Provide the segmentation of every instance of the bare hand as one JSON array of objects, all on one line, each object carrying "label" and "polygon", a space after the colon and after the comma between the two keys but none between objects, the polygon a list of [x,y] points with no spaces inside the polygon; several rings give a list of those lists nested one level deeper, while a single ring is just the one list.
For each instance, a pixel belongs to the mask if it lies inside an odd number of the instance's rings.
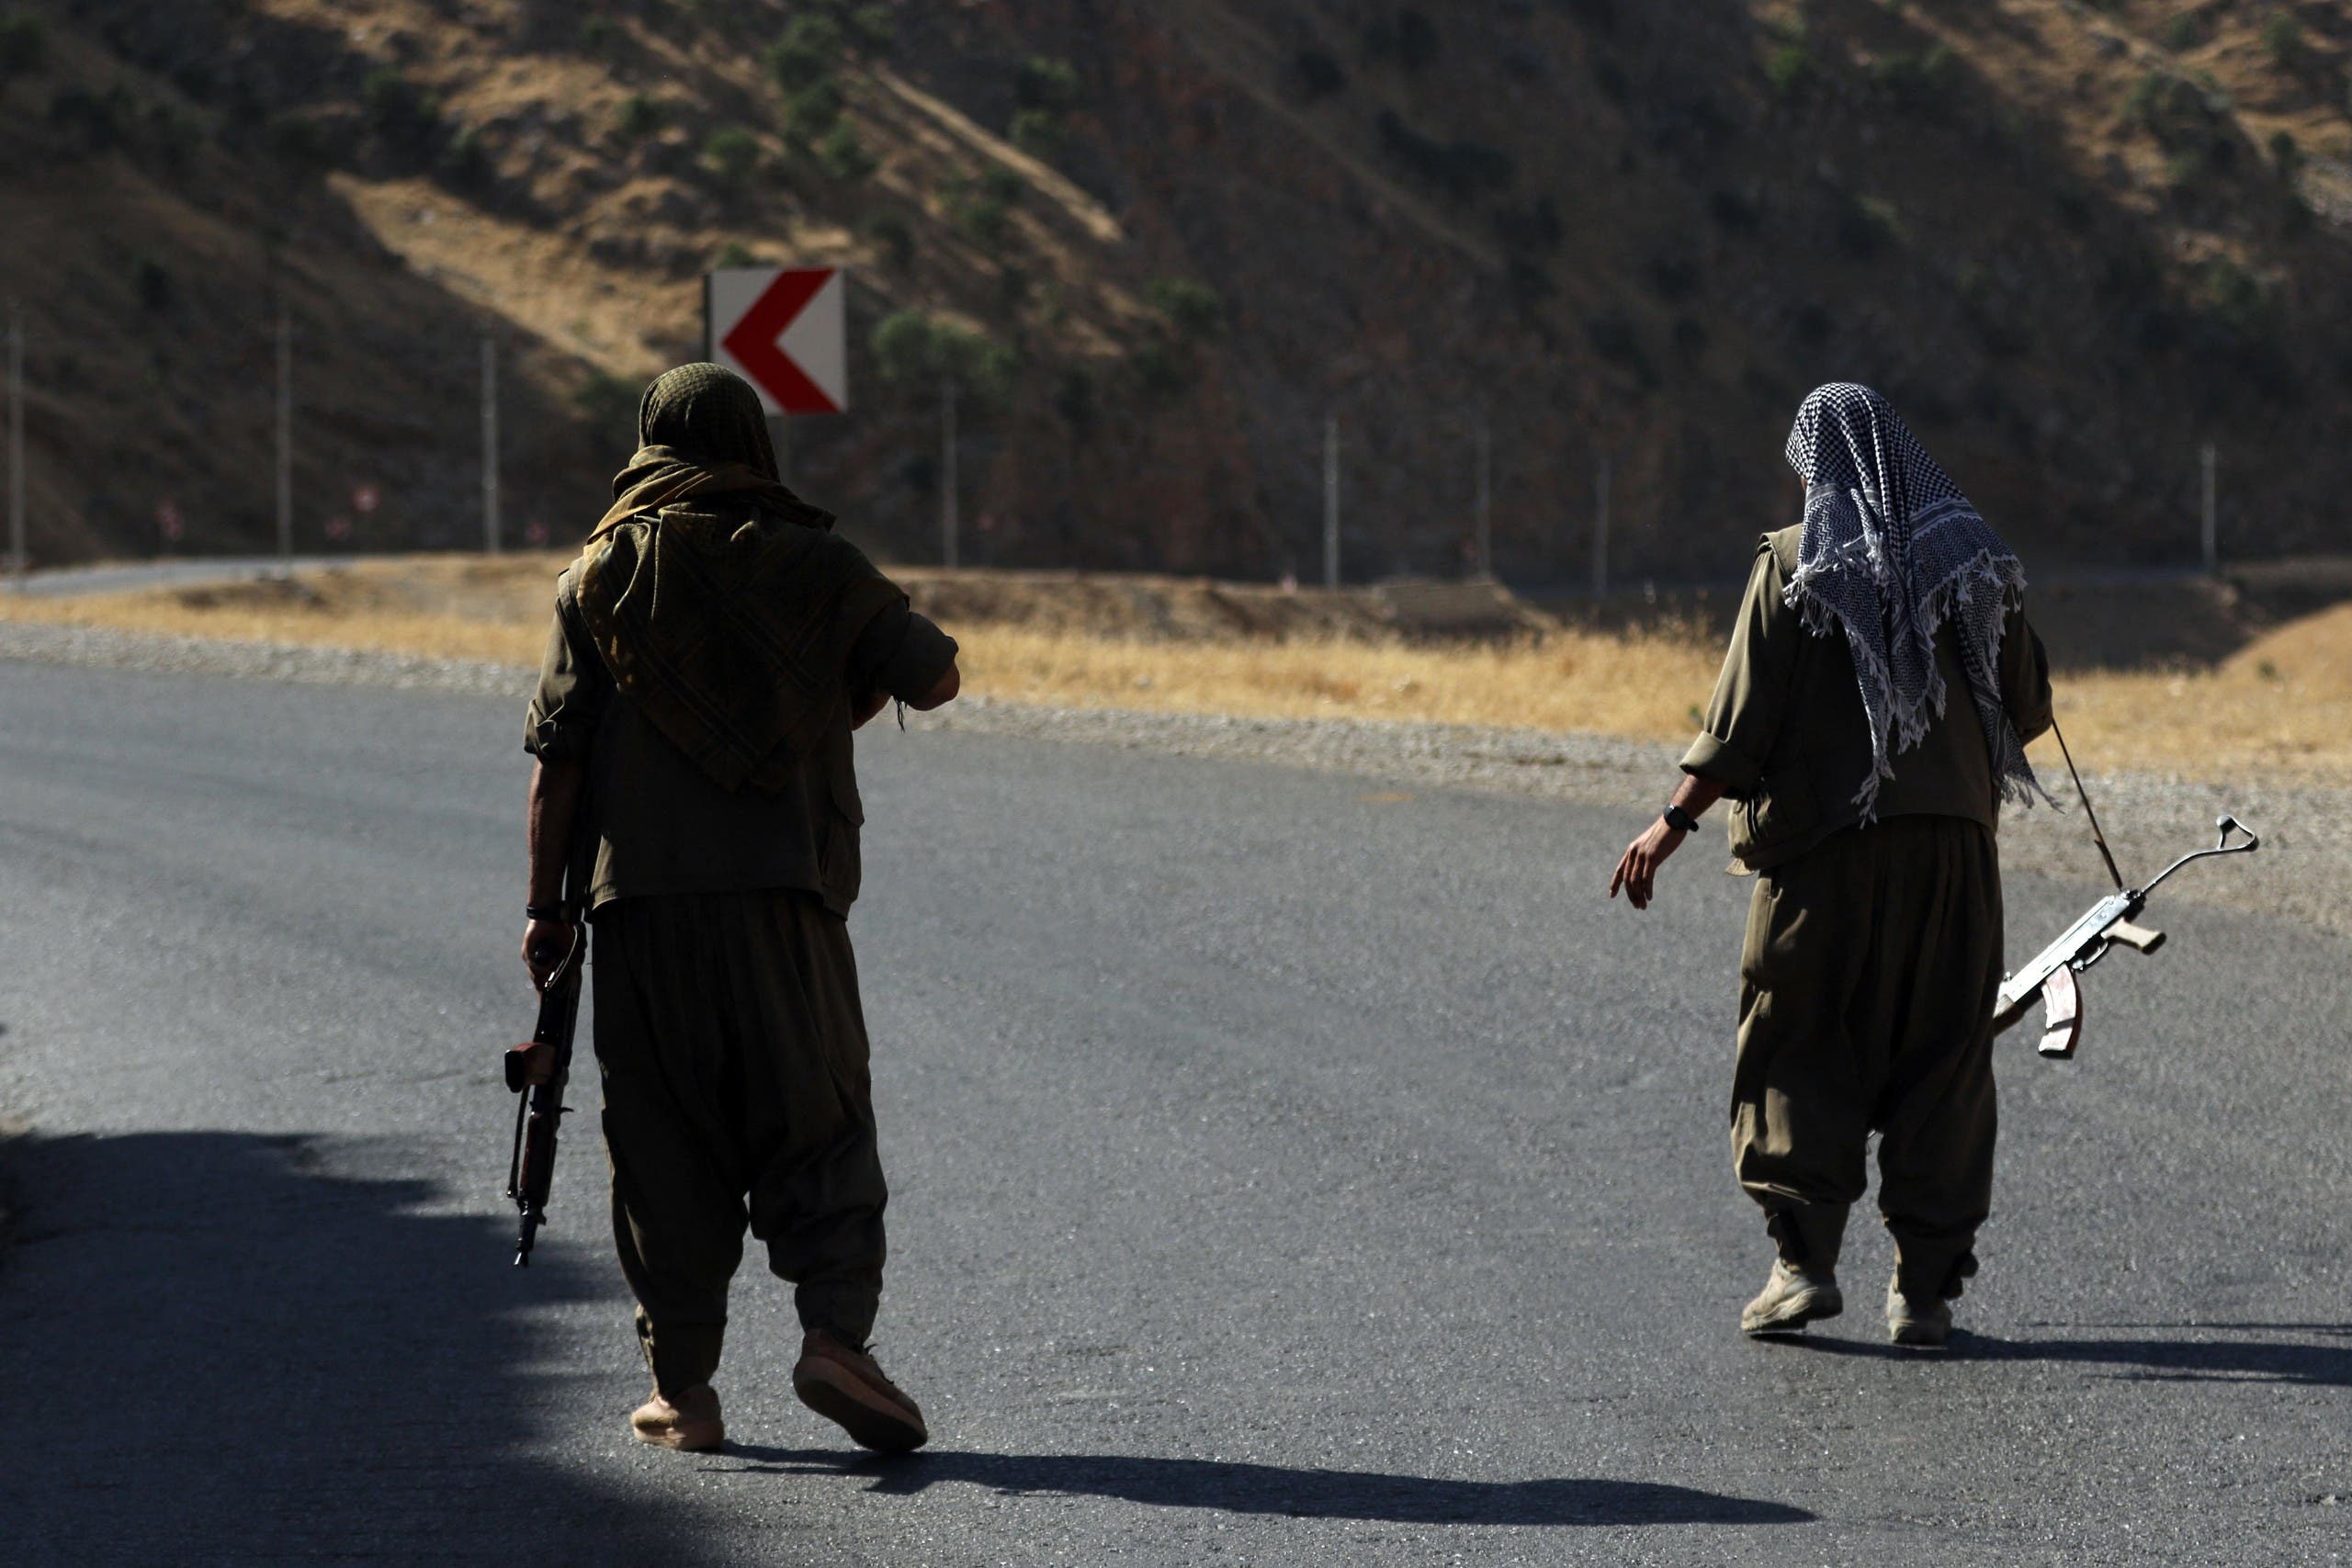
[{"label": "bare hand", "polygon": [[522,947],[522,958],[530,973],[536,988],[543,991],[571,951],[576,933],[568,922],[551,919],[532,919],[527,923]]},{"label": "bare hand", "polygon": [[1653,896],[1655,878],[1657,871],[1679,846],[1687,835],[1661,819],[1656,821],[1626,849],[1611,878],[1608,896],[1614,900],[1622,887],[1635,910],[1645,910]]}]

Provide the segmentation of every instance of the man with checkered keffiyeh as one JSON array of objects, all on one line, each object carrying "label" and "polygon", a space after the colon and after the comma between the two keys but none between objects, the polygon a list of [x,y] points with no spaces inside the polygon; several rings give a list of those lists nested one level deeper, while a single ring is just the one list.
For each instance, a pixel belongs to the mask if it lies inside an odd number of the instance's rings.
[{"label": "man with checkered keffiyeh", "polygon": [[2023,747],[2051,722],[2047,658],[2023,615],[2024,568],[1879,393],[1842,383],[1816,389],[1799,411],[1786,454],[1807,490],[1804,521],[1763,538],[1724,666],[1673,803],[1622,858],[1611,888],[1645,908],[1657,870],[1712,804],[1729,796],[1734,869],[1757,874],[1742,963],[1742,1008],[1731,1120],[1736,1175],[1766,1213],[1778,1253],[1770,1280],[1741,1319],[1749,1335],[1789,1333],[1843,1311],[1835,1272],[1849,1208],[1865,1193],[1868,1135],[1879,1133],[1880,1209],[1897,1247],[1886,1313],[1894,1343],[1942,1345],[1989,1206],[1996,1117],[1991,1059],[1993,1002],[2003,971],[2002,897],[1995,835],[2003,801],[2030,804],[2041,795]]}]

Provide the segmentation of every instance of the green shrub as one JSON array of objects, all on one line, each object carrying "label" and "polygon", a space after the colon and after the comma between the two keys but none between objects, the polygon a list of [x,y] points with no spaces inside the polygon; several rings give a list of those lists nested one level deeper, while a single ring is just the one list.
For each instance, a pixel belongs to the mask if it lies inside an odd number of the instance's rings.
[{"label": "green shrub", "polygon": [[1316,100],[1343,92],[1349,83],[1346,72],[1335,59],[1320,50],[1306,49],[1299,51],[1293,61],[1292,73],[1305,97]]},{"label": "green shrub", "polygon": [[861,48],[878,53],[887,52],[896,45],[897,25],[889,7],[876,4],[850,8],[843,19],[846,28]]},{"label": "green shrub", "polygon": [[1442,39],[1433,23],[1420,11],[1408,7],[1398,11],[1392,20],[1375,21],[1365,28],[1364,44],[1366,57],[1374,62],[1393,60],[1408,71],[1420,71],[1434,62],[1442,49]]},{"label": "green shrub", "polygon": [[949,216],[956,226],[969,237],[984,246],[994,247],[1003,243],[1010,230],[1010,207],[1001,200],[967,189],[951,195],[948,201]]},{"label": "green shrub", "polygon": [[761,147],[757,137],[748,130],[739,127],[729,127],[712,132],[706,141],[703,152],[704,161],[722,180],[730,185],[741,185],[747,181],[757,166],[761,153]]},{"label": "green shrub", "polygon": [[1023,62],[1015,74],[1015,97],[1022,107],[1066,110],[1078,105],[1081,96],[1081,85],[1075,67],[1068,61],[1049,56],[1034,56]]},{"label": "green shrub", "polygon": [[2291,132],[2282,130],[2271,136],[2269,147],[2274,164],[2282,179],[2292,181],[2299,175],[2305,160],[2300,142]]},{"label": "green shrub", "polygon": [[1012,350],[989,338],[951,323],[936,321],[917,310],[893,313],[878,325],[870,343],[880,376],[887,384],[901,387],[914,387],[946,379],[986,401],[1008,393],[1017,375],[1018,359]]},{"label": "green shrub", "polygon": [[1949,46],[1939,43],[1919,53],[1897,53],[1880,59],[1871,69],[1871,82],[1877,92],[1896,109],[1925,118],[1949,113],[1958,97],[1959,68]]},{"label": "green shrub", "polygon": [[477,127],[468,126],[458,130],[442,152],[442,168],[449,178],[460,184],[477,183],[486,179],[492,171],[492,158]]},{"label": "green shrub", "polygon": [[842,184],[859,184],[871,177],[879,167],[879,159],[870,151],[850,125],[840,122],[816,144],[815,152],[819,164],[830,179]]},{"label": "green shrub", "polygon": [[659,101],[644,92],[637,92],[625,98],[616,112],[615,129],[626,143],[636,143],[658,132],[667,120],[666,110]]},{"label": "green shrub", "polygon": [[838,85],[829,78],[800,89],[788,96],[785,119],[786,134],[798,142],[811,142],[831,131],[840,124],[844,107],[844,97]]},{"label": "green shrub", "polygon": [[132,283],[134,292],[141,308],[152,312],[165,310],[172,304],[175,293],[173,279],[168,270],[151,257],[141,255],[134,259],[132,265]]},{"label": "green shrub", "polygon": [[1892,204],[1881,198],[1864,196],[1848,198],[1840,203],[1837,227],[1838,241],[1843,249],[1859,259],[1871,259],[1891,244],[1900,243],[1907,236],[1899,213]]},{"label": "green shrub", "polygon": [[397,70],[383,66],[368,73],[362,82],[361,103],[370,123],[380,132],[391,136],[412,136],[430,129],[438,120],[438,101],[421,92]]},{"label": "green shrub", "polygon": [[1021,151],[1041,161],[1050,162],[1063,151],[1068,140],[1067,125],[1060,112],[1047,107],[1033,107],[1017,109],[1009,127],[1009,140]]},{"label": "green shrub", "polygon": [[1223,298],[1211,287],[1192,279],[1165,277],[1153,280],[1146,290],[1150,303],[1182,337],[1197,342],[1214,339],[1222,333],[1226,320]]},{"label": "green shrub", "polygon": [[641,388],[632,381],[597,370],[572,390],[571,400],[575,411],[590,428],[591,438],[599,451],[625,443],[632,448],[635,445]]},{"label": "green shrub", "polygon": [[1809,51],[1803,42],[1792,41],[1780,46],[1768,56],[1764,67],[1766,77],[1775,93],[1783,98],[1792,98],[1811,83],[1815,73],[1815,64]]},{"label": "green shrub", "polygon": [[1506,187],[1515,175],[1515,163],[1504,152],[1464,141],[1441,142],[1416,130],[1393,111],[1384,109],[1375,122],[1385,150],[1412,173],[1458,200],[1469,198],[1482,189]]},{"label": "green shrub", "polygon": [[794,17],[780,39],[764,52],[763,60],[773,78],[786,93],[796,93],[829,81],[836,72],[844,46],[842,28],[837,21],[821,12],[808,11]]},{"label": "green shrub", "polygon": [[620,31],[618,25],[614,19],[605,17],[589,17],[580,23],[578,33],[580,46],[584,51],[596,54],[605,53],[618,41]]},{"label": "green shrub", "polygon": [[2192,13],[2185,13],[2174,17],[2165,25],[2160,34],[2160,40],[2165,48],[2175,52],[2182,52],[2197,47],[2203,40],[2202,28],[2197,16]]},{"label": "green shrub", "polygon": [[723,243],[714,254],[711,265],[714,270],[723,270],[752,267],[761,264],[761,258],[747,245],[741,241],[730,239]]},{"label": "green shrub", "polygon": [[0,17],[0,84],[18,74],[29,74],[41,69],[47,58],[47,32],[44,21],[32,14],[18,10]]},{"label": "green shrub", "polygon": [[2273,14],[2264,27],[2262,36],[2264,45],[2281,67],[2291,71],[2301,69],[2310,62],[2310,50],[2300,17],[2291,12],[2282,10]]},{"label": "green shrub", "polygon": [[1026,197],[1029,188],[1027,180],[1017,171],[1000,165],[991,165],[981,175],[980,188],[984,197],[1009,209],[1020,206]]},{"label": "green shrub", "polygon": [[1141,391],[1152,400],[1165,401],[1178,397],[1192,386],[1196,370],[1190,357],[1176,351],[1170,344],[1157,341],[1148,341],[1130,347],[1125,359],[1126,369]]},{"label": "green shrub", "polygon": [[893,266],[903,269],[912,263],[916,249],[916,236],[911,223],[904,214],[895,209],[886,209],[873,213],[865,220],[862,228],[865,235],[880,246]]}]

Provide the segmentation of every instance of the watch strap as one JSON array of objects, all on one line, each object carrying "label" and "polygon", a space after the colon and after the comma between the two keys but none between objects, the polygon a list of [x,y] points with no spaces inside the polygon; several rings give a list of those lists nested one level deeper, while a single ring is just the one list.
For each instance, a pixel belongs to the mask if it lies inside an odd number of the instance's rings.
[{"label": "watch strap", "polygon": [[1662,818],[1669,827],[1685,833],[1696,833],[1700,825],[1697,819],[1679,805],[1670,803],[1663,810]]}]

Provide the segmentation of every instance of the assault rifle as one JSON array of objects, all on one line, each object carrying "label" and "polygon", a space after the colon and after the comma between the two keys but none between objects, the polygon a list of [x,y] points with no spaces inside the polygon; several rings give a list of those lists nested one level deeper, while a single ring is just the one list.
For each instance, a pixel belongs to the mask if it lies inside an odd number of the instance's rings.
[{"label": "assault rifle", "polygon": [[[2082,1028],[2082,1004],[2075,976],[2094,965],[2119,943],[2148,955],[2164,944],[2165,933],[2134,924],[2157,886],[2189,862],[2220,855],[2254,852],[2261,840],[2229,814],[2219,818],[2217,846],[2182,856],[2142,890],[2123,886],[2110,853],[2107,863],[2117,883],[2117,891],[2098,902],[2059,938],[2000,986],[1995,1007],[1996,1033],[2018,1022],[2037,995],[2044,1001],[2045,1019],[2038,1053],[2050,1059],[2072,1058]],[[2098,838],[2100,850],[2108,853],[2103,837]],[[2098,831],[2095,815],[2091,818],[2094,836]]]},{"label": "assault rifle", "polygon": [[571,933],[570,947],[541,993],[537,1021],[530,1043],[511,1048],[504,1056],[505,1085],[519,1097],[506,1195],[516,1202],[521,1215],[514,1266],[527,1267],[537,1230],[545,1223],[575,1034],[582,973],[588,955],[588,930],[582,895],[586,877],[568,869],[568,896],[560,908]]}]

